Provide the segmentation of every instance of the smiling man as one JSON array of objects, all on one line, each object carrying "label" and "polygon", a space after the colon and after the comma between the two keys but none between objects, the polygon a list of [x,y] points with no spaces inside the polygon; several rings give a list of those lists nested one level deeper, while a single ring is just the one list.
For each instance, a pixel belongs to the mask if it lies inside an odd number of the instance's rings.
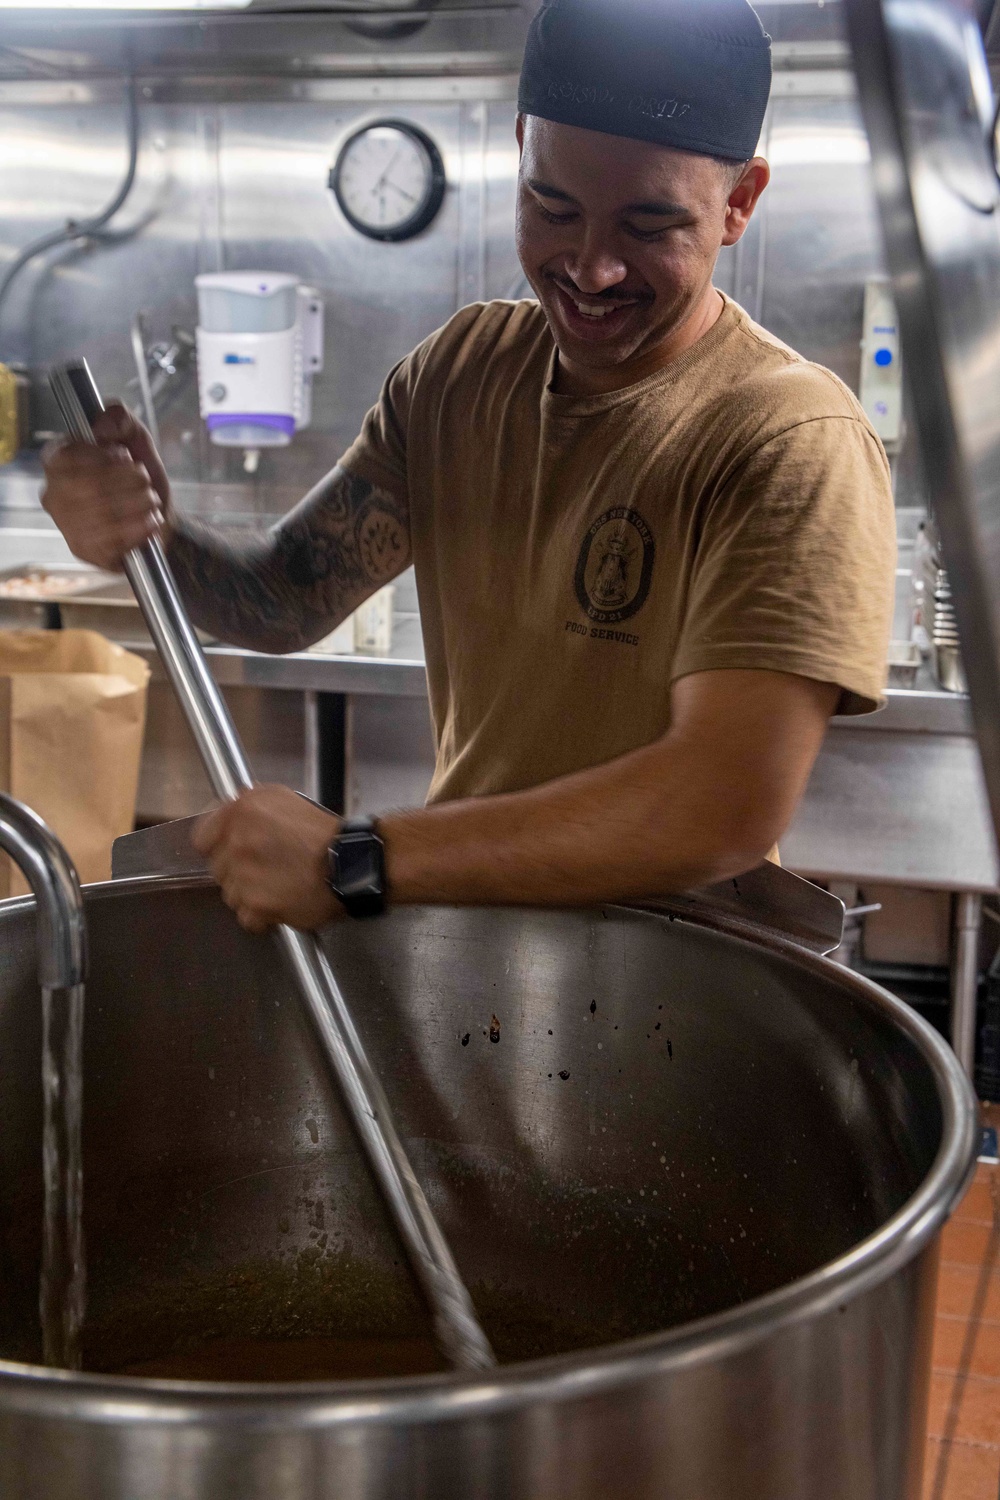
[{"label": "smiling man", "polygon": [[790,821],[833,713],[873,711],[882,692],[895,568],[893,509],[886,458],[858,403],[838,379],[774,340],[712,286],[718,251],[743,235],[770,174],[755,152],[770,88],[770,44],[746,0],[547,0],[531,28],[520,91],[517,250],[538,300],[467,307],[397,367],[342,463],[267,537],[234,542],[178,516],[149,436],[119,407],[102,419],[99,449],[67,444],[49,460],[46,502],[79,557],[116,567],[127,548],[160,533],[195,621],[221,638],[265,651],[295,651],[320,638],[412,561],[416,566],[438,758],[429,807],[347,825],[281,788],[262,788],[206,818],[197,837],[229,903],[252,931],[280,921],[311,929],[340,914],[372,915],[388,902],[576,904],[647,898],[738,874],[765,858]]}]

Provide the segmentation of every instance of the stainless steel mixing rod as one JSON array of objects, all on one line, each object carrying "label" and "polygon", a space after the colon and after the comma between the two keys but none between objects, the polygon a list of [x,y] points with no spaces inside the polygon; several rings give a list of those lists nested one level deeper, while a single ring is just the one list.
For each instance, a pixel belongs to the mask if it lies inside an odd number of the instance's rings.
[{"label": "stainless steel mixing rod", "polygon": [[[494,1367],[495,1358],[447,1244],[403,1148],[384,1096],[322,947],[316,938],[282,925],[275,935],[310,1015],[349,1116],[432,1313],[437,1341],[452,1365],[470,1373]],[[222,800],[233,800],[255,784],[244,749],[191,624],[160,543],[154,539],[124,558],[125,572],[188,721],[215,792]],[[50,383],[70,435],[82,441],[95,442],[91,424],[105,407],[85,360],[52,371]]]}]

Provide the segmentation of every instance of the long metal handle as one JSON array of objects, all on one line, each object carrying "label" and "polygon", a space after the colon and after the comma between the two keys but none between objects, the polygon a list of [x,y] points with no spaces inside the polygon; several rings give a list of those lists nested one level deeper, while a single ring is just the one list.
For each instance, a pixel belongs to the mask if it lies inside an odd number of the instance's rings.
[{"label": "long metal handle", "polygon": [[[282,925],[275,935],[310,1015],[345,1106],[432,1313],[437,1341],[456,1368],[471,1372],[492,1368],[496,1361],[449,1248],[402,1146],[385,1098],[325,954],[316,939]],[[230,801],[255,784],[248,760],[219,689],[210,672],[159,542],[154,539],[127,556],[124,569],[192,731],[216,795]],[[94,442],[91,423],[105,407],[85,360],[51,372],[51,386],[69,432],[79,440]]]}]

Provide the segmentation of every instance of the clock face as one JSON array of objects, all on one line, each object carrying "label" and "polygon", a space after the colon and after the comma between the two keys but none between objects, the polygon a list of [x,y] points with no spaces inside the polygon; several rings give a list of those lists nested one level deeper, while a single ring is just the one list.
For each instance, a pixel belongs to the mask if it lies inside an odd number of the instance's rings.
[{"label": "clock face", "polygon": [[433,141],[417,128],[403,122],[385,121],[367,127],[348,138],[331,173],[330,184],[346,217],[355,228],[371,238],[386,241],[400,241],[411,238],[426,228],[437,214],[443,202],[446,184],[443,160]]}]

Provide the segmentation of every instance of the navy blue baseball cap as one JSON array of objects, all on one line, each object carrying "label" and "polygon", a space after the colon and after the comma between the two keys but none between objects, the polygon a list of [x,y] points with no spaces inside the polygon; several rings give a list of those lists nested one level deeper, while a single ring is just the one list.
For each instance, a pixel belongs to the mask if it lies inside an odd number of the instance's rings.
[{"label": "navy blue baseball cap", "polygon": [[530,27],[519,91],[519,112],[561,123],[725,159],[745,161],[755,154],[772,85],[770,40],[748,0],[546,0]]}]

